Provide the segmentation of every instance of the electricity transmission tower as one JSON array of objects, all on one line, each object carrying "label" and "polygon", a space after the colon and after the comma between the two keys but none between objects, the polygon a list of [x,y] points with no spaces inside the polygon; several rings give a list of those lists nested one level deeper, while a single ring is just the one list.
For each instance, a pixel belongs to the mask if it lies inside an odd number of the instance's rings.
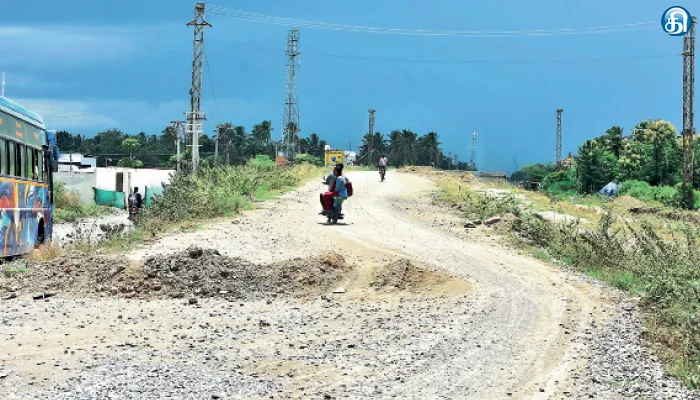
[{"label": "electricity transmission tower", "polygon": [[556,140],[556,162],[558,165],[562,158],[562,115],[563,109],[557,109],[557,117]]},{"label": "electricity transmission tower", "polygon": [[284,111],[284,150],[286,159],[293,159],[295,152],[298,148],[299,144],[299,111],[296,76],[300,65],[300,60],[299,43],[300,35],[298,30],[295,28],[289,31],[288,35],[286,53],[288,58],[287,71],[287,92]]},{"label": "electricity transmission tower", "polygon": [[177,153],[176,170],[178,173],[181,172],[181,162],[180,149],[181,137],[180,133],[182,128],[186,121],[170,121],[172,127],[171,132],[173,134],[176,145]]},{"label": "electricity transmission tower", "polygon": [[689,30],[684,38],[683,63],[683,163],[683,178],[682,183],[684,189],[690,191],[693,187],[693,161],[694,151],[693,147],[694,133],[694,114],[693,110],[694,104],[694,68],[695,38],[695,29],[696,17],[692,17]]},{"label": "electricity transmission tower", "polygon": [[470,163],[472,167],[472,168],[476,168],[476,159],[477,139],[478,132],[474,129],[472,133],[472,141],[471,158]]},{"label": "electricity transmission tower", "polygon": [[202,71],[204,51],[204,28],[212,26],[204,20],[205,3],[199,2],[195,4],[194,15],[194,19],[185,25],[194,27],[193,52],[191,88],[190,90],[191,104],[190,111],[186,113],[186,134],[192,135],[192,172],[196,172],[199,164],[199,138],[203,131],[202,126],[202,120],[206,120],[206,115],[201,112],[202,76]]},{"label": "electricity transmission tower", "polygon": [[372,159],[373,146],[374,138],[374,122],[375,114],[376,110],[372,109],[369,109],[369,125],[368,156],[368,165],[373,166]]}]

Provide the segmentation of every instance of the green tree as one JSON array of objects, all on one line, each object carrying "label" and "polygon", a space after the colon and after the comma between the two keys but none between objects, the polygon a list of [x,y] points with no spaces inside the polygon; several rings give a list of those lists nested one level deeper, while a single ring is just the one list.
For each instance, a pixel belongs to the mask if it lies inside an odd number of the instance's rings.
[{"label": "green tree", "polygon": [[131,137],[133,138],[127,138],[122,141],[121,146],[125,151],[129,152],[129,158],[133,160],[133,153],[138,150],[141,146],[141,142],[136,138]]},{"label": "green tree", "polygon": [[603,146],[595,139],[584,142],[579,148],[577,156],[575,157],[577,176],[579,191],[583,193],[594,193],[598,191],[609,182],[614,179],[615,168],[617,160],[614,155]]}]

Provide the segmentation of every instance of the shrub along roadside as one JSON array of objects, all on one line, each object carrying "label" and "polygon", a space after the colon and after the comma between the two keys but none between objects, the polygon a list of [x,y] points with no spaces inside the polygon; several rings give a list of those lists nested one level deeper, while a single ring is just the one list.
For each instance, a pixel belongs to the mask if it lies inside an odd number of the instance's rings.
[{"label": "shrub along roadside", "polygon": [[317,167],[306,163],[287,168],[280,168],[261,159],[252,159],[246,166],[221,166],[201,168],[197,175],[176,175],[164,190],[162,195],[155,198],[153,204],[142,209],[136,228],[132,236],[140,239],[146,236],[152,236],[161,231],[190,222],[234,215],[257,199],[267,198],[288,188],[295,187],[322,175],[324,171]]},{"label": "shrub along roadside", "polygon": [[69,222],[73,222],[79,219],[109,214],[111,213],[110,208],[91,204],[86,204],[82,202],[78,194],[75,190],[68,190],[63,182],[54,182],[54,223]]},{"label": "shrub along roadside", "polygon": [[464,211],[470,216],[475,215],[484,216],[508,212],[518,216],[511,229],[518,241],[537,249],[540,258],[545,258],[544,254],[555,258],[642,299],[640,303],[646,324],[654,341],[662,347],[664,358],[671,373],[684,381],[691,387],[700,388],[700,233],[697,228],[689,224],[681,224],[680,234],[671,232],[660,232],[649,223],[638,220],[627,222],[612,214],[604,215],[593,230],[582,229],[578,224],[559,224],[543,219],[511,198],[488,198],[455,183],[448,178],[439,182],[442,191],[441,200]]}]

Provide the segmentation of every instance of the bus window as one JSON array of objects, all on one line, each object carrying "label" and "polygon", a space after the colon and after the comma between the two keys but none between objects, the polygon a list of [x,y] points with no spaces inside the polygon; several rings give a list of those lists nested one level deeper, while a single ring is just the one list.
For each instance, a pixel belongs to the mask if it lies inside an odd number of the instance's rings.
[{"label": "bus window", "polygon": [[35,172],[35,176],[34,179],[38,181],[43,181],[43,168],[42,157],[41,157],[43,153],[41,151],[34,149],[33,152],[33,167]]},{"label": "bus window", "polygon": [[34,179],[33,170],[33,165],[32,156],[33,150],[30,146],[25,146],[25,150],[26,157],[25,161],[26,167],[26,171],[25,169],[26,174],[25,178],[30,179]]},{"label": "bus window", "polygon": [[6,144],[6,140],[2,139],[0,139],[0,172],[3,176],[8,174],[8,163],[9,155],[7,151]]},{"label": "bus window", "polygon": [[34,149],[28,146],[25,146],[26,152],[26,178],[28,179],[35,180],[35,171],[33,167],[33,157]]},{"label": "bus window", "polygon": [[15,173],[15,164],[16,166],[15,157],[15,146],[13,142],[7,141],[6,143],[6,147],[8,150],[9,157],[8,158],[8,162],[9,166],[8,170],[10,176],[16,176]]},{"label": "bus window", "polygon": [[22,145],[18,143],[15,143],[15,177],[24,177],[24,170],[25,166],[23,161],[24,155],[24,150]]}]

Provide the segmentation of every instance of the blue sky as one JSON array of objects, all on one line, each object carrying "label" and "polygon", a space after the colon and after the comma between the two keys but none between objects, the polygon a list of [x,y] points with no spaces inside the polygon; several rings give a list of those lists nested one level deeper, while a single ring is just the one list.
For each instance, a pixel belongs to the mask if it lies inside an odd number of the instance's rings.
[{"label": "blue sky", "polygon": [[[564,153],[574,152],[581,141],[600,134],[612,124],[629,128],[644,118],[665,118],[680,129],[682,114],[682,38],[666,36],[659,24],[662,12],[671,5],[685,6],[692,13],[700,13],[688,0],[673,4],[658,0],[570,1],[362,0],[349,2],[310,0],[265,0],[247,1],[217,0],[206,5],[329,23],[389,28],[486,31],[585,28],[632,23],[653,22],[638,29],[597,34],[499,37],[467,37],[396,35],[300,28],[301,69],[298,80],[302,136],[315,131],[336,147],[356,146],[367,127],[367,109],[376,108],[375,130],[410,129],[420,133],[438,131],[445,150],[469,160],[472,128],[479,132],[478,163],[483,170],[514,170],[514,156],[519,164],[554,161],[555,108],[563,108]],[[118,128],[130,133],[159,133],[172,119],[181,119],[189,104],[192,30],[184,25],[192,18],[194,2],[177,0],[121,0],[117,2],[34,0],[6,1],[0,18],[1,70],[7,72],[6,95],[42,114],[50,127],[93,135],[103,129]],[[205,66],[203,109],[210,117],[205,129],[210,133],[219,120],[251,127],[265,118],[273,121],[273,136],[281,135],[286,70],[285,43],[289,26],[257,23],[229,18],[212,10],[207,19],[215,26],[204,33],[211,74]],[[616,59],[589,63],[574,60]],[[522,60],[537,61],[532,63],[513,63]]]}]

